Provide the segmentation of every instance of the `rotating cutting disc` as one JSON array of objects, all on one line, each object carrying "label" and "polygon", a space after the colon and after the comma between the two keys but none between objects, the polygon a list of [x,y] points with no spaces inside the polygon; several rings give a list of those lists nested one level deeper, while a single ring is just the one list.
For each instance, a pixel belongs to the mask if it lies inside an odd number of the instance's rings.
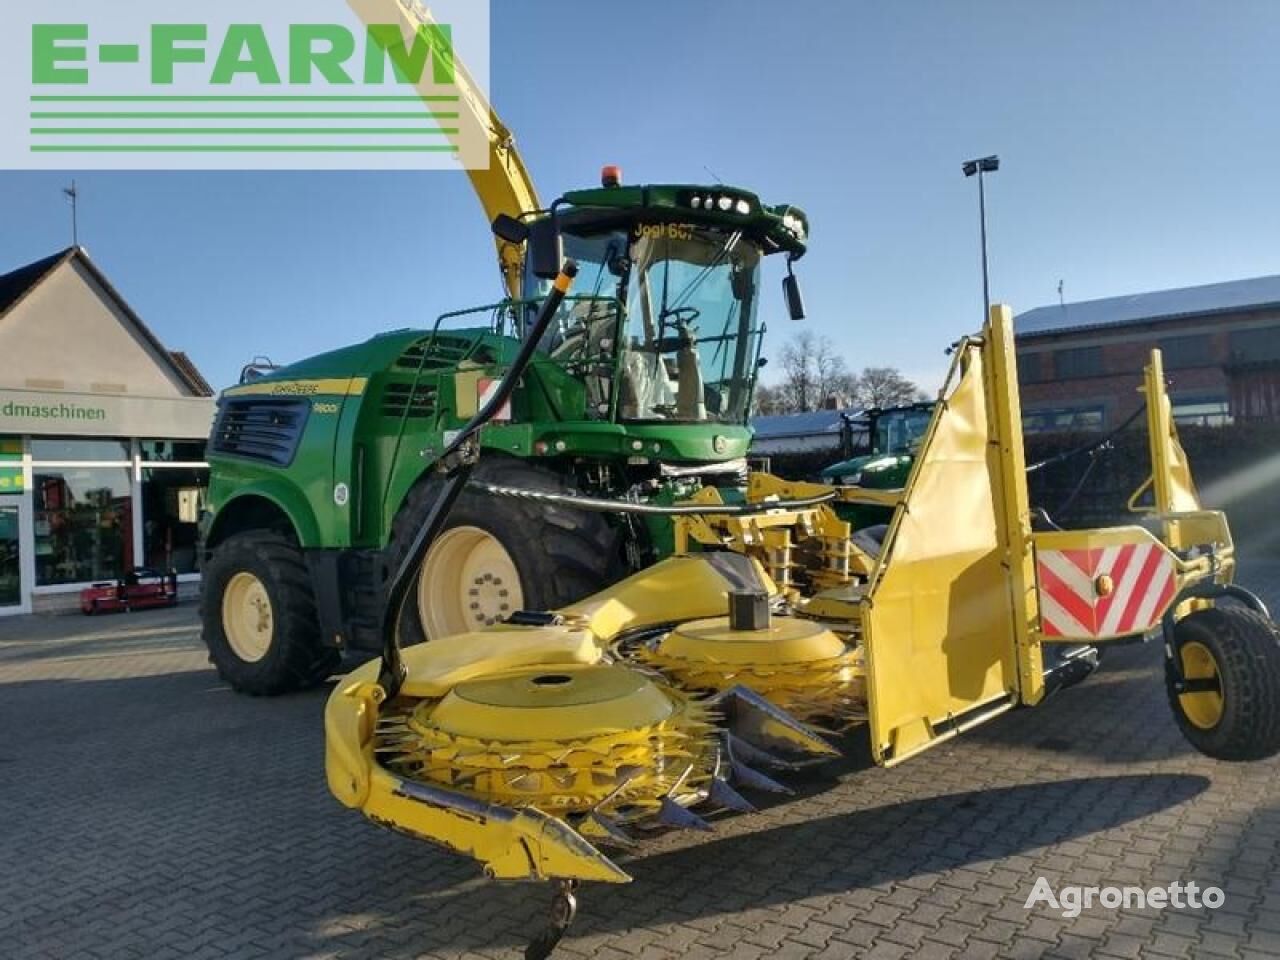
[{"label": "rotating cutting disc", "polygon": [[685,804],[702,800],[717,764],[717,745],[706,707],[626,665],[569,665],[521,670],[461,683],[441,700],[421,700],[380,722],[376,749],[389,769],[413,779],[464,789],[490,802],[515,806],[533,805],[559,815],[595,811],[630,821],[657,812],[673,792]]},{"label": "rotating cutting disc", "polygon": [[863,715],[865,700],[865,674],[860,651],[817,622],[793,617],[774,617],[768,627],[756,630],[733,630],[726,616],[687,623],[633,651],[638,660],[661,671],[682,689],[721,692],[742,684],[800,720],[844,727]]},{"label": "rotating cutting disc", "polygon": [[740,665],[772,665],[819,661],[841,657],[846,651],[846,646],[835,634],[812,621],[790,618],[774,617],[768,627],[757,630],[733,630],[727,617],[716,617],[691,622],[677,626],[661,642],[660,649],[664,656],[694,661]]},{"label": "rotating cutting disc", "polygon": [[612,665],[570,665],[491,677],[460,683],[430,711],[430,725],[453,736],[492,740],[535,739],[557,740],[582,739],[623,729],[656,726],[669,718],[673,711],[673,701],[640,672]]}]

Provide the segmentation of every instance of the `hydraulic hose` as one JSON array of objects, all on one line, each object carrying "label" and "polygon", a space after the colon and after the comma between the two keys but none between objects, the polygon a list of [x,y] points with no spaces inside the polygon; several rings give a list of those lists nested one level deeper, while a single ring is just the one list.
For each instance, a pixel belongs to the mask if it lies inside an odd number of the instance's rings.
[{"label": "hydraulic hose", "polygon": [[1050,457],[1026,467],[1025,472],[1029,474],[1070,459],[1080,455],[1091,453],[1108,444],[1136,420],[1145,413],[1146,408],[1145,403],[1138,407],[1125,421],[1111,431],[1100,438],[1088,442],[1077,447]]},{"label": "hydraulic hose", "polygon": [[449,514],[470,477],[476,458],[472,445],[477,434],[506,403],[527,368],[578,272],[577,264],[569,259],[564,264],[515,358],[494,393],[484,405],[458,433],[436,462],[442,465],[447,479],[427,518],[419,529],[388,585],[381,621],[382,661],[378,682],[390,700],[397,695],[404,681],[405,671],[401,655],[398,626],[401,613],[429,547],[442,530]]},{"label": "hydraulic hose", "polygon": [[[1107,446],[1146,411],[1145,402],[1116,428],[1099,438],[1027,466],[1024,471],[1027,475],[1083,455],[1093,455]],[[1076,485],[1067,497],[1057,508],[1055,512],[1059,515],[1064,513],[1072,506],[1084,487],[1098,461],[1097,457],[1093,456],[1088,465],[1082,472]],[[1055,529],[1061,529],[1044,508],[1037,508],[1044,519]]]},{"label": "hydraulic hose", "polygon": [[588,511],[662,516],[705,515],[751,516],[781,510],[809,508],[834,500],[838,494],[833,491],[807,498],[739,504],[694,504],[660,505],[498,485],[473,480],[468,485],[473,489],[492,495],[560,505]]}]

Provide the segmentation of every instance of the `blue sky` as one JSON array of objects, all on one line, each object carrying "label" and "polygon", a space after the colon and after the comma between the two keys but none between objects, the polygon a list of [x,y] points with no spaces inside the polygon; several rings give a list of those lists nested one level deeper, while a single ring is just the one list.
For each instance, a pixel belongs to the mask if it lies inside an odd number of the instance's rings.
[{"label": "blue sky", "polygon": [[[1280,130],[1273,107],[1280,80],[1280,5],[1273,2],[834,2],[763,3],[750,0],[648,0],[643,4],[603,4],[595,0],[494,0],[492,93],[546,200],[567,189],[593,184],[603,163],[619,163],[629,182],[722,180],[807,209],[812,221],[812,250],[800,266],[813,329],[834,339],[852,367],[890,364],[934,388],[944,368],[943,347],[981,320],[975,185],[959,172],[962,159],[998,151],[1003,167],[988,183],[994,298],[1024,309],[1056,301],[1059,278],[1073,300],[1280,272]],[[81,240],[139,313],[172,348],[188,350],[215,386],[227,385],[254,353],[290,361],[391,328],[429,324],[439,312],[496,300],[499,291],[487,227],[463,173],[381,174],[116,174],[81,172]],[[0,271],[43,256],[69,243],[69,216],[59,189],[71,175],[0,172]],[[793,329],[784,318],[775,264],[764,302],[773,354]]]}]

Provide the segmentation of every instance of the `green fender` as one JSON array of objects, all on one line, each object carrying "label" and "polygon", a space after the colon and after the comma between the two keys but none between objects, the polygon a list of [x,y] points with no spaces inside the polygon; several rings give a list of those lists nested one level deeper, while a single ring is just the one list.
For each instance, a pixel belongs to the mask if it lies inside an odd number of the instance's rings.
[{"label": "green fender", "polygon": [[301,547],[308,548],[323,546],[315,512],[303,494],[298,488],[281,477],[267,477],[237,488],[234,494],[220,506],[212,521],[209,531],[210,542],[220,536],[220,525],[225,517],[230,515],[248,498],[258,498],[266,500],[283,512],[290,522]]}]

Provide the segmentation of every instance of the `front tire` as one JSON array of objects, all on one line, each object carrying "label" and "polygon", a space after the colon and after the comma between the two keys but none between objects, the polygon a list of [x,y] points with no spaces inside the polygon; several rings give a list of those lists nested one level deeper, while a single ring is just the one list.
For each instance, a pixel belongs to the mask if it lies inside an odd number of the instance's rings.
[{"label": "front tire", "polygon": [[[440,535],[428,551],[414,589],[410,593],[398,620],[402,645],[483,628],[521,610],[551,610],[576,601],[615,581],[624,573],[618,532],[601,514],[466,490],[460,495]],[[397,568],[415,533],[422,526],[442,486],[438,478],[429,478],[411,490],[394,521],[387,553],[389,573]],[[526,489],[572,492],[565,479],[549,470],[510,458],[494,456],[477,464],[475,479]]]},{"label": "front tire", "polygon": [[202,577],[201,612],[204,639],[218,673],[235,691],[252,695],[275,695],[311,687],[325,679],[340,662],[339,652],[321,645],[318,617],[310,578],[299,547],[282,535],[262,530],[236,534],[216,547]]},{"label": "front tire", "polygon": [[1179,621],[1174,630],[1174,656],[1179,658],[1182,674],[1191,687],[1179,687],[1173,670],[1166,666],[1166,683],[1170,704],[1181,732],[1199,752],[1224,761],[1248,761],[1264,759],[1280,752],[1280,637],[1274,624],[1260,613],[1240,607],[1226,606],[1196,611]]}]

